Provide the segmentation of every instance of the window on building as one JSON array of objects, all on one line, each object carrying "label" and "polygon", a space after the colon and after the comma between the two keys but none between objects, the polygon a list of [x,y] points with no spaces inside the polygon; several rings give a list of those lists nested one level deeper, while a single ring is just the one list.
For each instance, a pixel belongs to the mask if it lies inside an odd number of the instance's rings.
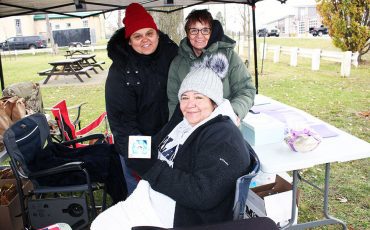
[{"label": "window on building", "polygon": [[60,25],[58,24],[53,25],[55,26],[55,29],[60,29]]},{"label": "window on building", "polygon": [[299,31],[298,30],[299,34],[304,34],[306,32],[305,25],[305,21],[299,21],[299,27],[298,29]]},{"label": "window on building", "polygon": [[71,23],[66,23],[66,28],[71,28]]},{"label": "window on building", "polygon": [[311,18],[313,19],[309,19],[309,28],[313,27],[314,28],[318,27],[319,25],[318,26],[318,22],[317,18]]},{"label": "window on building", "polygon": [[89,27],[88,22],[88,20],[84,20],[82,21],[83,23],[83,27]]},{"label": "window on building", "polygon": [[22,35],[21,20],[19,19],[15,19],[15,24],[16,34],[17,36],[21,36]]}]

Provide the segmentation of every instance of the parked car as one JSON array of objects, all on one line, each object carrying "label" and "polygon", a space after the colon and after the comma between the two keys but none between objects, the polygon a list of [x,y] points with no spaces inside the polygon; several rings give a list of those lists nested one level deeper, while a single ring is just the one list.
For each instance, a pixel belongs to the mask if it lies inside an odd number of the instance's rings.
[{"label": "parked car", "polygon": [[265,28],[261,29],[260,28],[257,32],[257,36],[259,37],[263,37],[267,36],[268,37],[272,36],[279,37],[280,34],[278,33],[281,32],[277,29],[269,29],[269,30]]},{"label": "parked car", "polygon": [[317,28],[311,27],[309,29],[309,33],[313,35],[314,36],[320,36],[328,34],[328,28],[327,28],[323,25],[321,25],[321,26]]},{"label": "parked car", "polygon": [[40,36],[18,36],[16,37],[11,37],[6,40],[6,41],[1,43],[0,45],[2,50],[12,50],[27,49],[46,48],[47,46],[47,41]]}]

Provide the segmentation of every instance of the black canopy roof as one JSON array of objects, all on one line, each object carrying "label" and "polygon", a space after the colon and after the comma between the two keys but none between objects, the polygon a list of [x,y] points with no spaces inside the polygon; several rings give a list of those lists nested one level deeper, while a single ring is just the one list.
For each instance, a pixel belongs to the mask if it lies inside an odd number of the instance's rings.
[{"label": "black canopy roof", "polygon": [[[104,13],[120,9],[125,9],[130,3],[137,2],[141,4],[146,8],[148,8],[152,11],[158,11],[155,7],[161,7],[172,6],[168,11],[164,10],[159,10],[168,13],[195,5],[206,4],[232,3],[247,4],[253,6],[258,2],[263,0],[142,0],[138,1],[132,0],[85,0],[0,0],[0,18],[8,17],[12,16],[45,13],[53,13],[62,14],[74,17],[79,17],[68,13],[81,12],[99,11],[99,13],[88,14],[84,16],[80,16],[80,18],[88,17],[97,14]],[[254,46],[255,76],[257,92],[258,92],[258,81],[257,58],[257,54],[255,37],[255,17],[254,6],[252,11],[253,19],[253,24]],[[1,89],[5,88],[1,60],[1,54],[0,56],[0,77]],[[285,3],[286,0],[276,0]]]},{"label": "black canopy roof", "polygon": [[216,0],[212,1],[208,0],[138,0],[103,0],[105,1],[97,0],[26,0],[0,0],[0,18],[5,17],[19,15],[43,13],[52,13],[67,14],[72,12],[85,11],[102,11],[102,13],[120,9],[125,9],[127,5],[133,2],[137,2],[141,4],[146,8],[150,8],[170,6],[179,8],[205,3],[209,4],[220,3],[233,3],[250,4],[261,0]]}]

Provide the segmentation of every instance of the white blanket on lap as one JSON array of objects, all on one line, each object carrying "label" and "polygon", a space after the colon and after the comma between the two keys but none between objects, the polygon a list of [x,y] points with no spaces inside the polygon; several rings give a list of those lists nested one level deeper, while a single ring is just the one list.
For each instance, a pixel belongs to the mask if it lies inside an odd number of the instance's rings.
[{"label": "white blanket on lap", "polygon": [[173,223],[175,207],[176,202],[172,199],[165,195],[155,191],[152,189],[147,181],[141,180],[132,194],[124,201],[118,203],[100,214],[93,222],[91,226],[91,230],[112,230],[116,229],[123,230],[131,230],[132,227],[137,226],[154,226],[168,228],[173,228]]}]

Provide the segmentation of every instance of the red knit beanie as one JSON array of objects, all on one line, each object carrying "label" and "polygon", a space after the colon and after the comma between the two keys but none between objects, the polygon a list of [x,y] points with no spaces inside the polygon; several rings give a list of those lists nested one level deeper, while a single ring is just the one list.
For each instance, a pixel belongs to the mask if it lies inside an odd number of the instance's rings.
[{"label": "red knit beanie", "polygon": [[151,15],[145,10],[143,6],[137,3],[132,3],[126,8],[125,19],[124,17],[123,22],[125,25],[125,38],[129,38],[134,32],[143,28],[152,28],[156,30],[158,30],[156,25]]}]

